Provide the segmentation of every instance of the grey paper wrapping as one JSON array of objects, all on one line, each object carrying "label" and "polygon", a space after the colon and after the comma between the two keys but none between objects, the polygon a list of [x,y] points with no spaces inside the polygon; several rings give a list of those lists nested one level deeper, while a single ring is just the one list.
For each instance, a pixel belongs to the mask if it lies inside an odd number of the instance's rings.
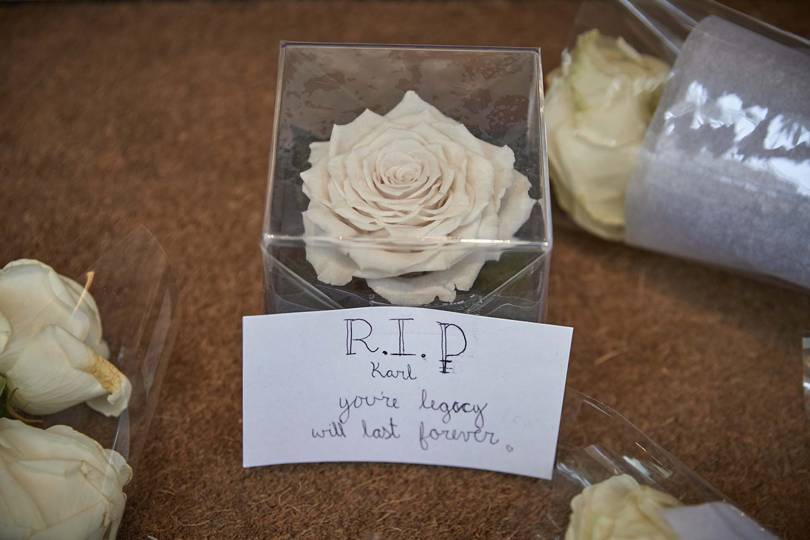
[{"label": "grey paper wrapping", "polygon": [[642,247],[749,272],[760,273],[810,288],[810,55],[806,49],[792,49],[716,17],[708,17],[698,24],[685,42],[648,131],[626,194],[626,242]]}]

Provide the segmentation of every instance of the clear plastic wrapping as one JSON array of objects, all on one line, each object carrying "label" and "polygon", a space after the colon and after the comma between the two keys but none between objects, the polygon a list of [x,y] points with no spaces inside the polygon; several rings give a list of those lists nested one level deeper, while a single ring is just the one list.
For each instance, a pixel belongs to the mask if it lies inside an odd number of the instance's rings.
[{"label": "clear plastic wrapping", "polygon": [[69,277],[63,269],[49,267],[48,261],[19,260],[6,266],[2,316],[9,322],[3,348],[5,416],[2,427],[2,465],[7,474],[4,486],[3,537],[115,538],[125,509],[126,499],[139,475],[139,465],[172,347],[177,317],[176,293],[164,251],[150,232],[141,226],[105,250],[99,259],[81,275]]},{"label": "clear plastic wrapping", "polygon": [[757,525],[735,507],[724,495],[666,450],[649,438],[619,413],[602,403],[569,387],[566,393],[554,476],[552,482],[552,494],[549,515],[540,531],[542,538],[564,537],[571,513],[571,500],[586,488],[615,476],[625,474],[630,476],[643,486],[648,486],[676,498],[681,504],[691,506],[720,502],[729,504],[723,507],[728,514],[722,518],[740,518],[733,521],[725,519],[718,529],[730,534],[741,523],[754,531],[750,538],[772,538],[769,533]]},{"label": "clear plastic wrapping", "polygon": [[149,426],[157,404],[161,385],[171,351],[176,330],[177,316],[177,294],[166,255],[156,238],[145,227],[138,227],[105,250],[97,261],[81,276],[75,276],[77,282],[84,284],[95,300],[103,322],[104,337],[110,349],[110,361],[127,376],[133,386],[128,408],[118,417],[108,418],[82,404],[43,418],[46,426],[66,424],[98,441],[105,448],[114,450],[124,457],[137,473],[137,462],[148,435]]},{"label": "clear plastic wrapping", "polygon": [[[692,0],[617,0],[583,3],[573,32],[575,36],[596,28],[603,35],[624,40],[635,52],[662,60],[672,66],[644,135],[629,149],[628,167],[613,193],[623,210],[623,231],[613,237],[641,247],[810,288],[810,115],[805,100],[810,91],[810,42],[712,2]],[[585,201],[601,196],[595,189],[581,189],[575,196]],[[552,167],[552,178],[565,189],[564,170]],[[553,166],[555,134],[550,126],[551,161]],[[604,91],[613,92],[622,80],[617,78]],[[623,147],[611,149],[614,153],[627,150]]]},{"label": "clear plastic wrapping", "polygon": [[628,243],[747,272],[759,273],[810,288],[810,112],[806,101],[810,91],[810,54],[778,43],[713,15],[699,22],[684,43],[647,134],[635,173],[629,182],[626,198],[626,239]]}]

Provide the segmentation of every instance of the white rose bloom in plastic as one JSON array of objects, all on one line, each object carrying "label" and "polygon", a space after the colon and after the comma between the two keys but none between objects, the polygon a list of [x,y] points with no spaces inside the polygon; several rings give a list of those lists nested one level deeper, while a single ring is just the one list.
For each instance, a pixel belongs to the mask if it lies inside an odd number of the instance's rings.
[{"label": "white rose bloom in plastic", "polygon": [[102,337],[102,327],[98,309],[92,296],[78,283],[55,272],[51,267],[34,260],[19,260],[7,264],[0,272],[0,374],[6,378],[9,392],[13,392],[13,406],[32,414],[51,414],[83,402],[107,416],[117,416],[127,407],[131,392],[131,383],[108,359],[109,350]]},{"label": "white rose bloom in plastic", "polygon": [[627,474],[612,477],[602,482],[588,487],[572,499],[571,505],[572,513],[564,540],[632,540],[674,540],[678,537],[662,516],[662,510],[682,505],[678,500],[667,494],[647,486],[643,486]]},{"label": "white rose bloom in plastic", "polygon": [[131,480],[132,470],[121,455],[112,450],[105,450],[97,442],[67,426],[59,425],[45,430],[29,426],[16,420],[0,418],[0,525],[0,538],[7,540],[103,540],[115,539],[127,498],[122,489]]},{"label": "white rose bloom in plastic", "polygon": [[[312,142],[309,160],[313,167],[302,173],[304,194],[311,200],[303,216],[307,243],[307,260],[315,267],[319,281],[334,285],[345,285],[354,277],[363,278],[374,291],[394,304],[420,305],[432,302],[437,297],[443,301],[454,301],[457,290],[470,290],[484,263],[501,257],[497,247],[484,253],[450,241],[460,239],[510,240],[528,218],[536,201],[529,197],[530,181],[514,169],[514,152],[508,147],[498,147],[476,138],[463,126],[409,91],[398,105],[383,116],[367,110],[348,125],[334,125],[329,142]],[[318,238],[355,239],[340,243],[318,242]]]},{"label": "white rose bloom in plastic", "polygon": [[564,53],[562,67],[549,75],[550,84],[545,106],[550,172],[558,202],[577,224],[593,234],[607,239],[620,240],[624,237],[625,212],[624,207],[625,192],[647,129],[657,105],[662,87],[669,75],[669,66],[657,58],[639,53],[623,40],[601,35],[597,29],[579,35],[572,53]]}]

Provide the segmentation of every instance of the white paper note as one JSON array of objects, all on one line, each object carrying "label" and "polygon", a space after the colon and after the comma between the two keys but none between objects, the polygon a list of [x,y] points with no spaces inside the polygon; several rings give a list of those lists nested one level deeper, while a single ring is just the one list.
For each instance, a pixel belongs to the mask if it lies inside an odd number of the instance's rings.
[{"label": "white paper note", "polygon": [[244,317],[243,330],[243,461],[245,467],[289,463],[351,461],[418,463],[483,469],[549,479],[552,475],[572,332],[570,328],[466,315],[421,308],[377,307],[356,309]]}]

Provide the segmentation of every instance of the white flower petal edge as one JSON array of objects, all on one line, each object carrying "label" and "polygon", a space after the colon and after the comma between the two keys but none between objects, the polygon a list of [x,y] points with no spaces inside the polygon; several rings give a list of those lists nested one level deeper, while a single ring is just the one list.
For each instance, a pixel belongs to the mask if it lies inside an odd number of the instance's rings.
[{"label": "white flower petal edge", "polygon": [[8,362],[12,364],[5,373],[10,389],[16,389],[14,396],[14,405],[29,413],[41,415],[54,413],[85,401],[90,407],[107,416],[118,416],[127,407],[131,392],[131,385],[128,379],[114,366],[61,327],[51,325],[43,328],[40,333],[29,339],[23,350],[8,355]]},{"label": "white flower petal edge", "polygon": [[67,426],[60,425],[45,429],[35,428],[16,420],[0,418],[0,495],[0,537],[43,540],[86,539],[115,539],[124,510],[126,498],[122,488],[131,480],[132,470],[121,455],[112,450],[105,450],[94,440]]},{"label": "white flower petal edge", "polygon": [[373,290],[394,304],[425,305],[436,299],[453,302],[457,290],[470,290],[485,262],[499,259],[501,250],[491,246],[483,253],[480,245],[458,244],[458,239],[509,240],[529,217],[536,201],[529,197],[530,181],[514,169],[514,153],[507,147],[498,147],[476,138],[464,127],[409,90],[398,105],[383,116],[367,110],[347,125],[334,126],[330,141],[312,143],[310,153],[311,168],[301,173],[304,194],[311,200],[303,216],[308,258],[321,282],[345,286],[353,277],[364,278]]},{"label": "white flower petal edge", "polygon": [[5,340],[5,346],[0,351],[0,373],[6,377],[9,389],[14,392],[14,405],[29,414],[51,414],[82,402],[108,416],[118,416],[127,407],[131,392],[131,383],[107,358],[109,350],[102,337],[103,333],[98,309],[92,296],[77,283],[56,273],[51,267],[34,260],[19,260],[8,264],[0,272],[0,341]]},{"label": "white flower petal edge", "polygon": [[606,540],[612,538],[643,538],[649,540],[676,540],[677,536],[661,514],[662,510],[682,505],[674,497],[650,487],[641,485],[629,475],[624,474],[611,477],[604,481],[587,487],[579,494],[572,499],[571,506],[572,511],[564,540]]},{"label": "white flower petal edge", "polygon": [[58,324],[103,356],[109,356],[109,350],[102,337],[102,326],[97,306],[93,297],[85,288],[73,280],[57,273],[49,266],[39,261],[28,259],[21,259],[8,263],[0,272],[0,310],[9,320],[16,338],[22,339],[37,333],[46,324]]}]

